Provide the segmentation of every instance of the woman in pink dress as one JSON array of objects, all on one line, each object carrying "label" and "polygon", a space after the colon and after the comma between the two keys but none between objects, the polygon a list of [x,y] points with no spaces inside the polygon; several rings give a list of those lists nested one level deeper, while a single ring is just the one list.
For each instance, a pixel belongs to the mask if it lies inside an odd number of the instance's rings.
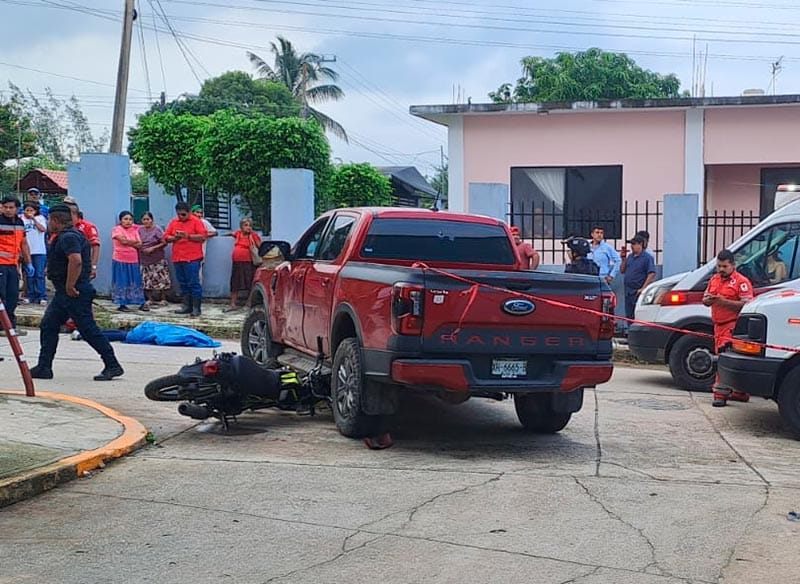
[{"label": "woman in pink dress", "polygon": [[138,251],[142,244],[132,213],[128,211],[124,211],[119,214],[119,224],[112,229],[113,254],[112,259],[112,301],[119,306],[118,311],[129,311],[128,305],[138,305],[143,312],[150,310],[145,303],[139,260]]}]

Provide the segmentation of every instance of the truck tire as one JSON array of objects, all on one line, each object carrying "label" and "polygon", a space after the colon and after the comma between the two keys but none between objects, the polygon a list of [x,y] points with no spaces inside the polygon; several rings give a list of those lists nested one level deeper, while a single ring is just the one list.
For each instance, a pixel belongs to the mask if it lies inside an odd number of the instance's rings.
[{"label": "truck tire", "polygon": [[673,379],[679,388],[692,391],[711,391],[716,372],[716,365],[714,359],[714,346],[712,340],[691,335],[683,335],[672,347],[669,358],[669,368]]},{"label": "truck tire", "polygon": [[779,389],[777,400],[780,415],[787,429],[793,434],[795,438],[800,439],[800,365],[793,368],[785,377]]},{"label": "truck tire", "polygon": [[274,362],[279,353],[278,346],[272,342],[266,311],[262,306],[254,306],[249,311],[243,323],[241,333],[241,350],[242,354],[253,359],[262,365],[267,366]]},{"label": "truck tire", "polygon": [[535,433],[550,434],[559,432],[567,425],[571,417],[571,413],[558,412],[553,409],[552,397],[548,392],[539,394],[514,394],[515,407],[518,418],[525,429]]},{"label": "truck tire", "polygon": [[364,379],[360,346],[356,338],[347,338],[340,343],[335,353],[332,365],[331,384],[332,409],[337,428],[342,435],[353,438],[374,437],[382,430],[383,416],[365,414],[363,408],[364,393],[367,388],[367,383]]}]

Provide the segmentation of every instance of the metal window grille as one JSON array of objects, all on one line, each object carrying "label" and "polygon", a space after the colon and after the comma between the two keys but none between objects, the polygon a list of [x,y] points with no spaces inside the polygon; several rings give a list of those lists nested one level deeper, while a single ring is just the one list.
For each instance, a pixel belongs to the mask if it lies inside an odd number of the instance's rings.
[{"label": "metal window grille", "polygon": [[703,265],[736,240],[758,224],[760,220],[759,214],[751,210],[747,211],[723,210],[703,215],[698,218],[698,266]]},{"label": "metal window grille", "polygon": [[223,193],[210,192],[204,190],[202,196],[202,204],[205,218],[217,229],[231,229],[231,199],[230,195]]},{"label": "metal window grille", "polygon": [[595,210],[580,210],[566,214],[553,203],[549,208],[534,210],[531,205],[520,203],[509,205],[508,224],[519,227],[523,239],[530,242],[540,255],[542,264],[563,264],[566,248],[560,241],[571,235],[577,235],[589,238],[592,228],[597,225],[603,225],[608,233],[618,233],[622,236],[617,239],[606,239],[614,247],[619,248],[639,231],[647,231],[650,235],[649,248],[655,255],[656,263],[660,263],[662,258],[662,231],[663,205],[662,201],[636,201],[630,202],[624,201],[621,213],[605,213]]}]

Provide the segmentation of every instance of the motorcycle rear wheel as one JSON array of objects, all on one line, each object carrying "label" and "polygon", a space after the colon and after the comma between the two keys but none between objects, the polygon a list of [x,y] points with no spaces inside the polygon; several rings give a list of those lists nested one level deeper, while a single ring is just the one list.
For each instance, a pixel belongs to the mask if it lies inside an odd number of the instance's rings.
[{"label": "motorcycle rear wheel", "polygon": [[169,375],[163,377],[157,378],[151,381],[145,386],[144,391],[147,398],[153,401],[183,401],[189,399],[189,393],[185,386],[185,379],[179,375]]}]

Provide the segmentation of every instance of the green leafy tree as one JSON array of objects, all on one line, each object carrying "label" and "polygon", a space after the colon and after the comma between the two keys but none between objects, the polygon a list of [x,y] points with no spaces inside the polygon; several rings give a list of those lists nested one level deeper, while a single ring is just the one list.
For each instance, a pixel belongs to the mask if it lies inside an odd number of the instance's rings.
[{"label": "green leafy tree", "polygon": [[284,84],[300,104],[302,118],[310,117],[316,120],[326,131],[330,132],[344,141],[348,140],[346,132],[340,124],[309,104],[340,100],[345,96],[343,91],[336,83],[339,73],[325,65],[323,56],[313,53],[298,53],[290,41],[281,36],[277,36],[278,43],[271,42],[271,49],[274,59],[273,65],[268,64],[264,59],[251,52],[246,53],[262,79]]},{"label": "green leafy tree", "polygon": [[131,192],[135,194],[141,194],[148,193],[149,189],[149,175],[144,172],[132,172],[130,176],[131,188]]},{"label": "green leafy tree", "polygon": [[11,103],[0,103],[0,163],[17,158],[26,158],[32,156],[36,153],[35,137],[31,130],[29,120],[18,112]]},{"label": "green leafy tree", "polygon": [[163,107],[159,104],[154,104],[151,108],[150,113],[169,110],[176,114],[189,113],[196,115],[209,115],[224,108],[246,115],[260,114],[274,117],[286,117],[299,116],[301,109],[291,92],[283,84],[263,79],[253,79],[251,75],[242,71],[229,71],[204,82],[197,96],[185,96],[170,102]]},{"label": "green leafy tree", "polygon": [[199,198],[204,179],[202,168],[203,162],[199,147],[209,127],[209,117],[186,114],[177,115],[170,111],[147,114],[140,117],[137,128],[129,130],[129,152],[131,159],[157,182],[173,192],[178,199],[182,200],[181,187],[187,187],[189,203],[193,203]]},{"label": "green leafy tree", "polygon": [[317,192],[325,192],[330,172],[330,148],[321,128],[315,121],[296,118],[272,119],[263,115],[248,117],[228,111],[219,111],[209,117],[208,129],[200,146],[202,154],[204,176],[207,187],[240,197],[245,207],[264,227],[265,231],[270,231],[271,183],[271,168],[304,168],[314,171]]},{"label": "green leafy tree", "polygon": [[578,101],[587,100],[676,98],[680,96],[680,81],[674,74],[664,75],[641,68],[627,54],[606,52],[596,47],[586,51],[576,53],[560,52],[554,59],[530,56],[522,59],[523,75],[512,89],[511,83],[506,83],[488,95],[496,103]]},{"label": "green leafy tree", "polygon": [[368,206],[390,206],[393,201],[393,193],[390,180],[369,164],[361,163],[357,164],[345,164],[338,167],[334,170],[328,184],[327,195],[324,199],[324,207],[329,208]]},{"label": "green leafy tree", "polygon": [[78,159],[82,152],[104,150],[109,140],[108,130],[98,137],[93,133],[77,99],[73,96],[66,100],[56,97],[49,88],[45,88],[45,96],[41,98],[29,91],[25,92],[13,83],[9,83],[11,103],[19,115],[29,120],[31,132],[35,138],[36,151],[55,163],[62,165]]}]

